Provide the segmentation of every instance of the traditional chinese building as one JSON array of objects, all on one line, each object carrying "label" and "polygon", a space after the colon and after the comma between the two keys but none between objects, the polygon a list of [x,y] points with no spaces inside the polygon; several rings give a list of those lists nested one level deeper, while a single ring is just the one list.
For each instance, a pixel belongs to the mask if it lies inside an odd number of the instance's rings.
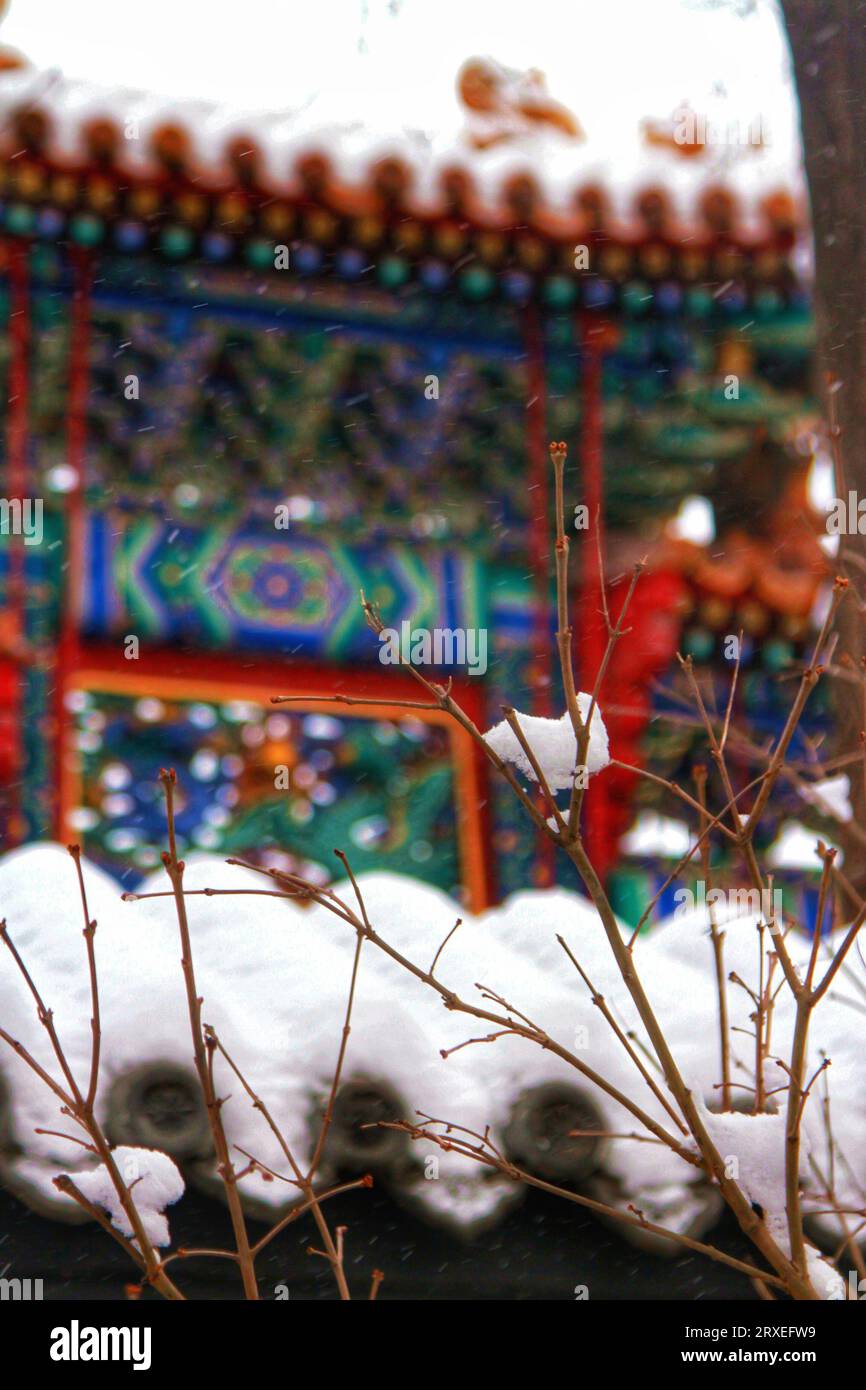
[{"label": "traditional chinese building", "polygon": [[[697,138],[683,142],[662,121],[636,137],[629,173],[538,92],[524,92],[501,127],[484,65],[462,78],[471,138],[444,154],[417,137],[385,138],[338,127],[304,128],[276,115],[251,120],[198,104],[182,107],[20,70],[0,75],[0,188],[4,526],[0,631],[0,773],[5,845],[42,837],[74,838],[129,885],[155,864],[164,835],[156,769],[173,764],[183,785],[179,829],[186,846],[299,861],[329,874],[334,845],[344,846],[358,871],[381,866],[461,891],[475,907],[550,872],[506,787],[491,783],[472,745],[437,714],[388,706],[418,689],[400,668],[384,664],[358,605],[362,588],[391,627],[487,633],[486,671],[446,670],[479,725],[496,721],[502,701],[536,713],[559,713],[550,624],[550,487],[547,440],[568,441],[568,518],[574,509],[574,630],[582,686],[591,688],[603,654],[600,549],[615,611],[633,560],[648,555],[626,638],[616,652],[602,701],[616,759],[632,764],[654,755],[672,772],[688,761],[692,730],[655,722],[678,646],[720,683],[731,675],[726,638],[744,631],[739,701],[769,731],[785,703],[779,675],[804,646],[823,569],[805,489],[811,319],[797,268],[798,202],[755,149],[720,173]],[[587,800],[587,833],[595,861],[608,873],[635,809],[636,775],[615,767],[598,778]],[[709,545],[664,530],[688,496],[706,499],[716,526]],[[532,140],[571,140],[569,172],[551,185]],[[42,502],[40,541],[15,527],[15,502]],[[369,696],[385,704],[337,707],[315,699],[333,693]],[[301,705],[271,707],[275,693],[306,696]]]}]

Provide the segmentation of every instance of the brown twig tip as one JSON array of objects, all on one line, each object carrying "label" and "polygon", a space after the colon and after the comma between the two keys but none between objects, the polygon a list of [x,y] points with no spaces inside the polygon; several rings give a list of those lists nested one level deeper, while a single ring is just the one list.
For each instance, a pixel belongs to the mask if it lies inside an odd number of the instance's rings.
[{"label": "brown twig tip", "polygon": [[563,441],[551,441],[548,446],[551,459],[555,467],[565,462],[567,455],[567,444]]},{"label": "brown twig tip", "polygon": [[67,852],[75,859],[79,859],[81,851],[80,845],[76,843],[67,844]]},{"label": "brown twig tip", "polygon": [[374,1188],[374,1179],[372,1174],[366,1173],[360,1180],[361,1185],[366,1188]]},{"label": "brown twig tip", "polygon": [[834,583],[834,590],[843,590],[849,588],[849,581],[847,578],[840,576],[836,576]]},{"label": "brown twig tip", "polygon": [[140,1298],[142,1291],[142,1285],[129,1283],[124,1286],[125,1297],[130,1301],[136,1301]]},{"label": "brown twig tip", "polygon": [[134,902],[139,900],[139,896],[136,892],[126,891],[121,894],[121,901],[128,902]]},{"label": "brown twig tip", "polygon": [[368,600],[363,589],[360,589],[360,596],[361,607],[368,625],[377,635],[383,630],[384,625],[382,621],[378,605]]}]

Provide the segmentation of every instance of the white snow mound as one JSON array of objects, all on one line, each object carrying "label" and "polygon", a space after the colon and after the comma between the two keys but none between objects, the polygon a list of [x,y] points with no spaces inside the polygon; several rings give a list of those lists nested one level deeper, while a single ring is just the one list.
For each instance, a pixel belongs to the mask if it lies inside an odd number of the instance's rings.
[{"label": "white snow mound", "polygon": [[[570,788],[573,782],[577,757],[577,742],[569,713],[556,720],[529,715],[515,711],[522,732],[551,790],[555,792]],[[488,745],[503,760],[513,763],[523,775],[533,781],[538,780],[526,754],[510,725],[503,720],[483,735]],[[598,706],[593,710],[586,759],[587,774],[591,775],[603,769],[610,761],[608,735]],[[591,695],[581,692],[578,696],[578,705],[582,719],[586,720],[590,712]]]},{"label": "white snow mound", "polygon": [[[762,1209],[764,1222],[777,1245],[789,1256],[791,1250],[786,1211],[785,1181],[786,1115],[783,1111],[753,1115],[736,1112],[710,1113],[698,1098],[698,1105],[710,1137],[726,1165],[733,1165],[733,1175],[747,1198]],[[845,1287],[841,1276],[822,1259],[819,1251],[807,1244],[807,1271],[814,1288],[821,1298],[834,1301],[845,1297]],[[806,1128],[801,1131],[802,1159],[807,1160],[809,1149]]]},{"label": "white snow mound", "polygon": [[[152,1245],[162,1247],[170,1245],[170,1234],[165,1208],[181,1199],[185,1189],[184,1181],[174,1161],[161,1151],[119,1145],[112,1153],[120,1174],[128,1187],[145,1231]],[[133,1230],[107,1168],[103,1163],[96,1170],[75,1172],[74,1178],[75,1185],[87,1199],[107,1212],[115,1228],[136,1243]]]}]

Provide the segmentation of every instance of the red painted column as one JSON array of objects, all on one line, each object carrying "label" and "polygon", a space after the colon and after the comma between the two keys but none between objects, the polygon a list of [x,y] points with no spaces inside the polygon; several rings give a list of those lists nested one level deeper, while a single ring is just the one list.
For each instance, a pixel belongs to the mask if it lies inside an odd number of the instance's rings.
[{"label": "red painted column", "polygon": [[62,822],[64,808],[70,805],[65,786],[72,771],[68,761],[76,756],[66,737],[68,718],[64,699],[79,664],[80,628],[83,587],[85,537],[85,482],[87,423],[87,404],[90,370],[90,308],[92,273],[90,257],[79,250],[73,250],[73,276],[67,408],[67,463],[77,476],[74,486],[66,495],[65,518],[65,570],[57,651],[55,706],[56,725],[55,750],[57,791],[55,813],[57,839],[66,840],[66,827]]},{"label": "red painted column", "polygon": [[[551,644],[550,531],[550,465],[547,446],[546,389],[543,338],[538,308],[532,304],[525,313],[529,398],[527,405],[528,420],[529,484],[529,557],[534,589],[534,610],[532,664],[533,699],[532,714],[545,717],[552,717],[551,673],[553,660]],[[547,887],[553,883],[555,847],[545,834],[538,832],[536,840],[535,887]]]},{"label": "red painted column", "polygon": [[[25,713],[22,696],[23,665],[27,659],[25,556],[24,537],[11,530],[8,540],[7,600],[4,627],[0,700],[2,780],[6,783],[8,801],[7,848],[21,841],[24,831],[21,815],[21,787],[24,768],[21,732]],[[30,311],[27,243],[11,238],[6,243],[9,292],[9,320],[8,331],[10,348],[8,390],[6,492],[9,501],[23,501],[26,495],[28,471]]]},{"label": "red painted column", "polygon": [[[581,588],[578,621],[576,625],[577,667],[581,690],[592,693],[608,642],[603,610],[604,577],[601,558],[605,553],[603,450],[602,360],[607,328],[585,316],[580,325],[582,356],[582,426],[580,451],[583,497],[588,510],[589,528],[584,534],[581,557]],[[597,872],[604,877],[613,862],[616,846],[612,843],[607,785],[605,774],[590,779],[584,804],[584,836],[588,854]],[[599,705],[603,713],[604,699],[600,692]]]}]

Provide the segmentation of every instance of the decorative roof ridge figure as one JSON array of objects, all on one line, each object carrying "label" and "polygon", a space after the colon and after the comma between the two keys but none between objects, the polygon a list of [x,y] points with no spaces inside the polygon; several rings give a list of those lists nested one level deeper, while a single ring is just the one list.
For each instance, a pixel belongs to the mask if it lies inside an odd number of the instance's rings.
[{"label": "decorative roof ridge figure", "polygon": [[484,149],[521,137],[542,127],[554,128],[569,139],[584,140],[584,133],[578,121],[568,109],[547,94],[545,74],[534,68],[523,71],[507,68],[490,57],[473,57],[464,63],[457,76],[457,93],[467,115],[465,138],[475,149]]},{"label": "decorative roof ridge figure", "polygon": [[[29,66],[29,60],[16,49],[0,44],[0,73],[11,70],[21,69]],[[8,8],[8,0],[0,0],[0,22],[1,24]]]},{"label": "decorative roof ridge figure", "polygon": [[721,125],[705,114],[696,113],[687,101],[682,101],[666,122],[647,117],[641,124],[644,142],[648,146],[666,149],[684,158],[705,156],[708,150],[722,145],[738,150],[760,151],[766,147],[764,121],[760,116],[743,127],[737,119]]}]

